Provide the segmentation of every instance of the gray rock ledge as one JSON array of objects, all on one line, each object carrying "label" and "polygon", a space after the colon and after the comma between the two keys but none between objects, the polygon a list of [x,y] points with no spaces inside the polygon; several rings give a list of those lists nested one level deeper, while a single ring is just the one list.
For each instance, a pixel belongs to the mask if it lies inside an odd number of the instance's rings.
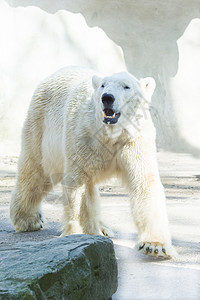
[{"label": "gray rock ledge", "polygon": [[107,300],[114,294],[117,289],[117,264],[112,241],[106,237],[85,235],[73,235],[71,236],[51,239],[40,242],[29,242],[17,243],[11,246],[0,247],[0,299],[13,300],[17,299],[22,300],[44,300],[48,299],[55,300],[67,299],[72,300]]}]

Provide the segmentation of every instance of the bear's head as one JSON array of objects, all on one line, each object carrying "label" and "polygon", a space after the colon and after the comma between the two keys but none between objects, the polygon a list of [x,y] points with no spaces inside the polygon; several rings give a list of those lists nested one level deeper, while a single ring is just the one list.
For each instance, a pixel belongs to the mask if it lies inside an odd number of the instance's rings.
[{"label": "bear's head", "polygon": [[137,80],[134,76],[127,72],[123,72],[117,73],[111,76],[102,78],[98,76],[94,75],[92,79],[92,82],[94,90],[94,99],[96,103],[96,107],[98,115],[103,123],[107,126],[112,127],[116,126],[119,134],[125,127],[130,133],[134,133],[136,129],[141,127],[142,122],[144,123],[145,119],[149,116],[148,112],[149,106],[150,101],[156,85],[154,79],[150,77]]}]

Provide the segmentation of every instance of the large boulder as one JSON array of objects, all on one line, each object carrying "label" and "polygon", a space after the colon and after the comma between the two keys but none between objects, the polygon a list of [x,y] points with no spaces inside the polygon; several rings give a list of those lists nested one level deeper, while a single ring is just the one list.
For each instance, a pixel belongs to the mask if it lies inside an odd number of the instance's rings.
[{"label": "large boulder", "polygon": [[17,243],[11,246],[0,247],[0,299],[11,299],[28,300],[37,299],[41,300],[45,299],[58,300],[62,299],[77,300],[107,300],[114,294],[117,289],[117,265],[112,241],[106,237],[83,235],[74,235],[66,237],[50,239],[40,242],[33,242]]}]

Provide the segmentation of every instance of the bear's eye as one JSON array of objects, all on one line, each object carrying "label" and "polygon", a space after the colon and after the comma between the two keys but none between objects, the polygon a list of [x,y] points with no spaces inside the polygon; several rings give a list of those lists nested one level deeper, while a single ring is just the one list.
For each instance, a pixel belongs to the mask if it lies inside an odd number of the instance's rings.
[{"label": "bear's eye", "polygon": [[124,89],[130,89],[130,87],[126,85],[125,87],[124,85]]},{"label": "bear's eye", "polygon": [[106,86],[103,84],[100,86],[103,88]]}]

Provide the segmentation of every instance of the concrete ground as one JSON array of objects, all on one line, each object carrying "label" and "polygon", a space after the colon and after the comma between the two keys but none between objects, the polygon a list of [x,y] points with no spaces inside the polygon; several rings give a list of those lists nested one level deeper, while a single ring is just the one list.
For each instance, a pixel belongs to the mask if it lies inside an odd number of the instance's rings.
[{"label": "concrete ground", "polygon": [[[173,242],[180,256],[175,260],[157,260],[148,258],[137,253],[133,248],[135,244],[137,236],[137,232],[130,215],[128,196],[117,180],[111,180],[100,187],[101,194],[102,214],[102,219],[115,233],[114,241],[116,254],[118,259],[119,277],[119,285],[118,290],[112,298],[114,300],[157,299],[175,299],[179,300],[200,299],[200,158],[195,158],[189,154],[167,153],[160,152],[158,156],[161,178],[165,188],[167,199],[167,207],[169,216],[170,226]],[[60,186],[55,187],[54,189],[43,202],[43,211],[47,224],[48,228],[38,232],[28,233],[15,233],[8,216],[8,211],[10,195],[15,182],[16,168],[17,157],[0,157],[0,247],[12,244],[19,241],[42,240],[59,236],[60,232],[62,209]]]}]

